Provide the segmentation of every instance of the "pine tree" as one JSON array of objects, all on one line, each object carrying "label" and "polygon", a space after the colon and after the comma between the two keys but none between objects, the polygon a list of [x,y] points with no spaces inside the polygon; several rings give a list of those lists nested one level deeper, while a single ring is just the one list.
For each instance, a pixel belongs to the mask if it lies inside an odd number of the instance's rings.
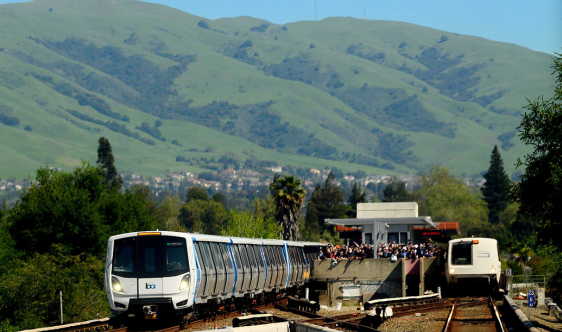
[{"label": "pine tree", "polygon": [[348,210],[346,211],[346,215],[351,218],[356,218],[357,212],[357,204],[360,203],[365,203],[367,202],[366,198],[366,194],[364,190],[355,182],[350,196],[348,200],[349,205],[348,206]]},{"label": "pine tree", "polygon": [[[317,185],[308,203],[306,219],[307,223],[315,227],[320,227],[324,228],[324,223],[325,219],[329,218],[331,219],[344,217],[345,213],[345,209],[343,195],[340,188],[335,183],[335,176],[333,172],[331,172],[325,182],[324,187]],[[315,222],[318,226],[311,224]]]},{"label": "pine tree", "polygon": [[510,194],[511,183],[504,169],[502,158],[496,145],[492,152],[489,170],[484,176],[486,181],[481,190],[484,200],[487,204],[489,212],[488,217],[488,221],[493,224],[497,224],[499,221],[499,214],[504,211],[510,201],[509,193]]},{"label": "pine tree", "polygon": [[404,182],[399,181],[394,177],[385,189],[384,188],[383,195],[384,195],[383,202],[412,202],[412,196],[406,190]]},{"label": "pine tree", "polygon": [[99,142],[98,153],[98,157],[97,164],[103,169],[104,173],[104,179],[103,183],[107,184],[110,188],[120,188],[123,182],[122,178],[119,175],[114,165],[114,159],[111,146],[108,140],[104,137],[100,137]]}]

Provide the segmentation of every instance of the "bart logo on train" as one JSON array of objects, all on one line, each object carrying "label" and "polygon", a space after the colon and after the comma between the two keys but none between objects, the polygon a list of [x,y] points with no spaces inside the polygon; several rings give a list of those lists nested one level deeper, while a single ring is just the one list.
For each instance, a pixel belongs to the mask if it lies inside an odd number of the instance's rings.
[{"label": "bart logo on train", "polygon": [[156,287],[156,285],[151,283],[146,283],[146,289],[155,289]]}]

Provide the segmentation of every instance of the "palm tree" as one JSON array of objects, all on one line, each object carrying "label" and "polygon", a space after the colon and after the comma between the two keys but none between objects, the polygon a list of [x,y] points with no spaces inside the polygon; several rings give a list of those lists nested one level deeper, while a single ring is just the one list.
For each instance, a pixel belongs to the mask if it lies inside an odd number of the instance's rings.
[{"label": "palm tree", "polygon": [[304,201],[306,190],[302,188],[300,179],[297,179],[293,176],[286,175],[282,177],[277,173],[269,187],[276,206],[276,222],[283,227],[283,240],[297,241],[299,237],[298,223],[300,214]]}]

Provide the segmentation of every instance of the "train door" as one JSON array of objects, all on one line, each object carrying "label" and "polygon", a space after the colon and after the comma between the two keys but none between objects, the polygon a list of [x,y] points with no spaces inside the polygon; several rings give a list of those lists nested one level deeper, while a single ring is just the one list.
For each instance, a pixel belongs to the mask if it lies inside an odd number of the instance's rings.
[{"label": "train door", "polygon": [[281,267],[280,267],[276,256],[274,250],[275,252],[275,247],[273,246],[268,246],[268,251],[269,257],[272,262],[273,267],[273,271],[271,283],[271,287],[277,287],[278,281],[279,278],[280,280],[280,273]]},{"label": "train door", "polygon": [[254,253],[255,255],[258,268],[258,280],[257,284],[258,289],[262,290],[265,286],[266,272],[265,268],[264,259],[261,249],[261,245],[253,245]]},{"label": "train door", "polygon": [[240,257],[237,244],[229,244],[230,247],[233,258],[234,256],[234,260],[237,276],[236,274],[235,291],[238,292],[243,292],[244,274],[244,269],[243,264]]},{"label": "train door", "polygon": [[298,267],[295,261],[294,256],[294,248],[288,246],[287,249],[287,254],[290,264],[290,273],[289,284],[292,285],[296,280],[296,276],[298,269]]},{"label": "train door", "polygon": [[[306,255],[305,252],[306,247],[305,247],[303,248],[302,248],[304,264],[304,275],[303,277],[306,281],[307,280],[310,278],[310,274],[312,266],[311,267],[312,261],[311,262],[312,254]],[[307,248],[310,249],[312,248]]]},{"label": "train door", "polygon": [[265,256],[267,267],[267,274],[266,285],[266,289],[271,289],[273,286],[276,276],[276,267],[274,262],[271,257],[270,248],[270,246],[265,245],[267,246],[263,246],[264,258]]},{"label": "train door", "polygon": [[203,259],[203,255],[201,251],[200,244],[202,243],[193,241],[194,245],[196,257],[196,262],[198,269],[199,267],[200,272],[199,279],[200,277],[199,285],[197,291],[197,298],[202,298],[200,297],[205,296],[207,287],[207,273]]},{"label": "train door", "polygon": [[225,293],[229,293],[233,292],[234,283],[235,277],[234,271],[234,267],[227,243],[220,243],[218,244],[221,254],[221,258],[222,256],[225,267],[226,274]]},{"label": "train door", "polygon": [[224,263],[218,247],[219,244],[215,242],[208,242],[211,250],[211,258],[215,266],[217,278],[215,291],[214,294],[223,294],[225,291],[226,277],[226,273]]},{"label": "train door", "polygon": [[138,297],[158,297],[163,295],[163,261],[162,238],[159,236],[139,236],[137,242],[137,259]]},{"label": "train door", "polygon": [[246,292],[250,289],[251,273],[248,258],[246,254],[244,248],[245,250],[244,244],[237,244],[236,247],[242,263],[244,268],[243,279],[242,290]]},{"label": "train door", "polygon": [[205,242],[199,242],[200,247],[203,258],[203,263],[205,266],[206,271],[207,283],[204,295],[209,296],[213,294],[215,290],[216,284],[216,270],[212,259],[211,258],[211,253],[209,243]]},{"label": "train door", "polygon": [[289,263],[285,254],[286,247],[284,245],[283,247],[279,246],[280,247],[276,247],[277,254],[282,268],[282,279],[279,281],[280,287],[285,287],[287,283],[290,269]]},{"label": "train door", "polygon": [[248,255],[248,259],[250,264],[251,274],[252,276],[249,289],[253,290],[257,289],[258,279],[259,275],[258,274],[258,268],[254,253],[253,246],[249,244],[246,244],[245,247],[246,254]]}]

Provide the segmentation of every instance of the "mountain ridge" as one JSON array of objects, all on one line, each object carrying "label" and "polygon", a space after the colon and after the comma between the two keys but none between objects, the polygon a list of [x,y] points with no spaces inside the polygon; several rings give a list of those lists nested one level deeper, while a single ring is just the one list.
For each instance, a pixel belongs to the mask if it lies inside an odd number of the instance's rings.
[{"label": "mountain ridge", "polygon": [[[476,174],[487,168],[489,154],[494,144],[502,145],[507,171],[514,172],[514,159],[528,151],[517,139],[518,113],[527,98],[550,94],[554,85],[548,55],[512,45],[395,22],[336,18],[279,25],[248,17],[208,20],[163,6],[134,1],[41,1],[22,4],[0,5],[0,25],[7,34],[0,53],[0,101],[7,116],[18,118],[20,124],[12,126],[1,125],[0,150],[15,161],[0,160],[1,175],[26,174],[45,162],[57,167],[73,167],[80,159],[95,160],[97,137],[106,136],[115,147],[118,170],[152,174],[188,167],[195,172],[225,166],[192,161],[192,165],[176,163],[176,158],[197,159],[231,154],[242,162],[246,159],[274,160],[284,165],[297,165],[310,168],[337,167],[346,171],[364,170],[370,173],[405,174],[427,170],[433,163],[450,167],[454,173]],[[56,147],[37,152],[34,145],[43,138]],[[212,143],[214,137],[231,144]],[[50,127],[34,124],[34,117]],[[77,28],[67,29],[79,20]]]}]

